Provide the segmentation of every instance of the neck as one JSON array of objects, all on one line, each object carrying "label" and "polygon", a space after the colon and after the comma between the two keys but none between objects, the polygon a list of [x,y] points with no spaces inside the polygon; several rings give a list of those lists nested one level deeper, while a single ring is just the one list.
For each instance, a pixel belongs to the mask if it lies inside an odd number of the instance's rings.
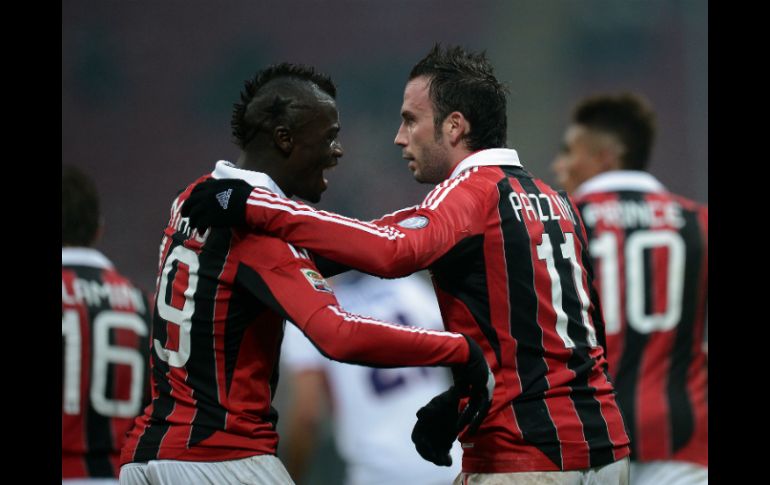
[{"label": "neck", "polygon": [[236,163],[237,168],[264,173],[270,177],[281,189],[287,197],[291,197],[292,195],[289,189],[288,179],[282,168],[286,166],[285,160],[277,160],[274,154],[242,151]]}]

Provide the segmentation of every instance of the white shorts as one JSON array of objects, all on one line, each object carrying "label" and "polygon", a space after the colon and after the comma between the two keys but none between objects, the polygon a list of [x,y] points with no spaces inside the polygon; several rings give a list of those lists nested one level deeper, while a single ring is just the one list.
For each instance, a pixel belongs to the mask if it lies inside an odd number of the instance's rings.
[{"label": "white shorts", "polygon": [[686,462],[668,461],[654,461],[645,463],[631,462],[631,476],[633,485],[708,485],[708,468],[691,463]]},{"label": "white shorts", "polygon": [[241,459],[216,462],[201,462],[170,460],[153,460],[146,463],[131,463],[123,465],[120,470],[119,485],[189,485],[193,484],[230,485],[295,485],[283,465],[277,457],[272,455],[258,455]]},{"label": "white shorts", "polygon": [[[626,457],[616,462],[603,466],[584,470],[562,471],[526,472],[500,473],[461,473],[455,480],[453,485],[629,485],[629,459]],[[661,482],[656,485],[663,485]]]}]

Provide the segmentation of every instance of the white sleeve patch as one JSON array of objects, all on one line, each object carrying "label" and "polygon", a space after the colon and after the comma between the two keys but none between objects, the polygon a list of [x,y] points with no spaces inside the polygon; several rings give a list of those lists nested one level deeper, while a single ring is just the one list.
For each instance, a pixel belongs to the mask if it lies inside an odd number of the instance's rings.
[{"label": "white sleeve patch", "polygon": [[316,291],[322,292],[333,293],[333,291],[331,287],[321,274],[314,270],[307,268],[302,268],[300,270],[307,280]]},{"label": "white sleeve patch", "polygon": [[423,228],[427,226],[429,222],[429,218],[422,216],[413,216],[397,223],[398,226],[408,229],[419,229]]}]

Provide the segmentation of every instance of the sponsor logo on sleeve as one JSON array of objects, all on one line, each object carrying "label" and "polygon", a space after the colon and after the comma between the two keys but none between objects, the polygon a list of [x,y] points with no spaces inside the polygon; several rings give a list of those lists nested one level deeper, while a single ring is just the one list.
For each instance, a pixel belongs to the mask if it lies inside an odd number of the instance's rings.
[{"label": "sponsor logo on sleeve", "polygon": [[398,226],[408,229],[419,229],[423,228],[427,226],[429,222],[429,218],[422,216],[413,216],[397,223]]},{"label": "sponsor logo on sleeve", "polygon": [[307,280],[316,291],[331,293],[333,293],[333,290],[321,274],[314,270],[307,268],[303,268],[300,270]]}]

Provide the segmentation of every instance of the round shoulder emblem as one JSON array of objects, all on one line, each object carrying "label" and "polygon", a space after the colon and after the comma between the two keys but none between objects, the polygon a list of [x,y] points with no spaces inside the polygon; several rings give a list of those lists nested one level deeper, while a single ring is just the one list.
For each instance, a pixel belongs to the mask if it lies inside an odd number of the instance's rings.
[{"label": "round shoulder emblem", "polygon": [[423,228],[428,225],[429,221],[428,217],[420,216],[415,216],[406,219],[397,223],[398,226],[408,229],[418,229]]}]

